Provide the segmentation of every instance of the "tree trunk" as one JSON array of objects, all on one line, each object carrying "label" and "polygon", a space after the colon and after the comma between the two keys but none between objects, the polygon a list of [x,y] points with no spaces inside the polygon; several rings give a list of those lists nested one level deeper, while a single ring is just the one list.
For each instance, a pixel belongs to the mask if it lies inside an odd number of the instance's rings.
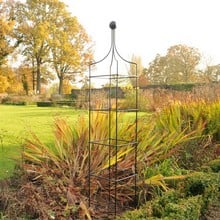
[{"label": "tree trunk", "polygon": [[36,90],[37,94],[41,94],[41,75],[40,66],[40,62],[37,61],[37,77]]},{"label": "tree trunk", "polygon": [[59,94],[62,95],[63,93],[63,79],[62,75],[59,79]]},{"label": "tree trunk", "polygon": [[35,73],[33,68],[32,73],[32,89],[34,93],[35,91]]},{"label": "tree trunk", "polygon": [[34,61],[32,58],[32,90],[35,94],[35,77],[36,79],[35,72]]}]

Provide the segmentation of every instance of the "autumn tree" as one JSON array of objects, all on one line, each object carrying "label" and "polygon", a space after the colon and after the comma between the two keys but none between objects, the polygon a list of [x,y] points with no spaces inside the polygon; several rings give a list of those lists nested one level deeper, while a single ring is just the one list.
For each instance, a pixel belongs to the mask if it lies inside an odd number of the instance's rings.
[{"label": "autumn tree", "polygon": [[28,95],[30,91],[34,90],[33,89],[32,87],[33,85],[33,81],[32,68],[28,65],[27,65],[23,64],[25,65],[21,65],[16,69],[16,73],[19,78],[20,83],[21,82],[23,90],[24,90],[26,95]]},{"label": "autumn tree", "polygon": [[0,0],[0,66],[1,66],[6,63],[6,59],[8,55],[12,53],[14,49],[14,46],[11,41],[12,41],[12,34],[14,25],[14,21],[12,17],[10,15],[10,10],[6,7],[6,3],[2,0]]},{"label": "autumn tree", "polygon": [[170,76],[168,69],[169,69],[167,60],[166,56],[162,56],[158,54],[157,54],[154,60],[150,63],[148,68],[145,71],[145,73],[147,77],[147,79],[149,79],[152,84],[165,84],[168,80],[167,81],[169,74]]},{"label": "autumn tree", "polygon": [[220,64],[216,64],[218,65],[208,65],[203,72],[202,71],[201,78],[204,80],[202,81],[209,82],[215,82],[219,81],[220,77]]},{"label": "autumn tree", "polygon": [[179,44],[179,45],[172,46],[168,49],[167,56],[168,61],[170,64],[170,72],[174,74],[175,73],[179,75],[182,82],[187,83],[193,81],[194,81],[194,76],[196,72],[196,67],[199,63],[201,58],[201,56],[198,50],[198,49],[184,45]]},{"label": "autumn tree", "polygon": [[[64,94],[70,94],[73,86],[71,84],[69,80],[67,79],[66,78],[63,82],[63,86],[62,90]],[[60,87],[60,84],[59,85]]]},{"label": "autumn tree", "polygon": [[[137,72],[138,81],[138,85],[145,86],[147,82],[146,76],[145,76],[143,71],[144,69],[143,65],[142,64],[142,60],[140,56],[132,55],[131,60],[130,68],[129,71],[129,75],[131,76],[135,76],[136,74],[136,70]],[[130,83],[134,86],[135,86],[136,80],[134,78],[130,78]],[[134,65],[133,63],[136,63],[137,65],[138,66]],[[137,66],[137,70],[136,69]]]},{"label": "autumn tree", "polygon": [[178,44],[180,45],[175,45],[170,47],[167,51],[167,53],[165,56],[157,55],[155,59],[150,63],[149,67],[146,72],[149,79],[154,83],[164,84],[181,83],[185,83],[194,82],[196,79],[197,70],[196,68],[200,61],[201,57],[200,53],[199,52],[196,48],[190,47],[186,45]]},{"label": "autumn tree", "polygon": [[49,53],[50,49],[48,44],[48,40],[51,30],[50,25],[56,22],[56,15],[60,7],[65,4],[55,0],[28,0],[24,3],[18,2],[16,6],[16,10],[15,14],[17,23],[16,28],[16,34],[17,38],[21,41],[20,47],[22,54],[26,59],[31,64],[33,69],[32,74],[37,75],[33,78],[36,78],[36,89],[37,93],[41,93],[42,71],[42,66],[48,62]]},{"label": "autumn tree", "polygon": [[64,82],[69,80],[71,81],[75,81],[76,77],[82,75],[83,71],[87,68],[92,59],[91,45],[90,40],[83,27],[81,26],[76,17],[72,17],[63,7],[63,9],[57,18],[56,28],[53,28],[53,32],[50,39],[50,45],[52,57],[52,63],[56,73],[59,80],[59,94],[63,93]]},{"label": "autumn tree", "polygon": [[0,94],[1,92],[14,93],[18,93],[22,91],[22,86],[18,76],[11,67],[5,66],[4,66],[0,68]]},{"label": "autumn tree", "polygon": [[14,18],[13,17],[11,13],[11,10],[12,2],[8,2],[1,0],[0,1],[0,92],[14,92],[18,90],[19,90],[19,85],[18,87],[16,76],[13,71],[8,65],[7,60],[8,62],[8,56],[12,54],[16,46],[16,44],[13,39]]},{"label": "autumn tree", "polygon": [[63,79],[66,78],[67,73],[70,75],[75,72],[81,71],[89,57],[89,53],[85,52],[86,48],[86,42],[88,41],[88,37],[83,29],[77,21],[77,19],[72,17],[67,11],[65,4],[58,0],[26,0],[25,3],[18,2],[16,8],[16,17],[17,25],[16,29],[17,37],[22,40],[21,47],[22,53],[31,64],[33,69],[32,73],[34,80],[36,77],[36,89],[39,94],[41,91],[41,83],[45,81],[52,74],[42,74],[50,72],[46,71],[42,72],[45,67],[49,70],[48,64],[52,64],[59,79],[61,85],[60,94],[62,91],[62,87]]},{"label": "autumn tree", "polygon": [[[3,93],[7,91],[7,89],[10,85],[8,81],[8,80],[7,76],[4,76],[0,71],[0,93]],[[0,70],[1,72],[1,68]]]}]

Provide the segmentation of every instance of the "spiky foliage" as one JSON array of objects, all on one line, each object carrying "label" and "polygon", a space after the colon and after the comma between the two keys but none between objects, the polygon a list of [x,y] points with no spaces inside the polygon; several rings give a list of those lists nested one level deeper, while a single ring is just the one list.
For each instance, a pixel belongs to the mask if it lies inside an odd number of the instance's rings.
[{"label": "spiky foliage", "polygon": [[38,195],[40,199],[36,199],[31,202],[35,202],[38,204],[34,210],[32,209],[30,215],[37,215],[41,218],[51,218],[51,216],[58,219],[65,219],[70,217],[75,218],[86,218],[91,219],[86,203],[87,177],[88,173],[87,168],[88,153],[87,149],[88,137],[87,125],[84,117],[79,117],[77,124],[72,129],[63,118],[56,118],[54,133],[55,134],[54,145],[49,147],[42,143],[38,137],[34,133],[32,139],[27,140],[23,154],[23,167],[32,185],[33,195]]},{"label": "spiky foliage", "polygon": [[200,166],[205,163],[212,159],[216,158],[218,155],[218,143],[220,139],[220,126],[219,122],[220,118],[220,102],[216,101],[209,103],[202,101],[194,102],[186,104],[179,104],[172,107],[172,109],[176,109],[179,113],[179,118],[181,119],[182,123],[181,129],[185,128],[187,132],[194,131],[197,138],[181,146],[179,153],[179,165],[183,166],[184,168],[193,169]]}]

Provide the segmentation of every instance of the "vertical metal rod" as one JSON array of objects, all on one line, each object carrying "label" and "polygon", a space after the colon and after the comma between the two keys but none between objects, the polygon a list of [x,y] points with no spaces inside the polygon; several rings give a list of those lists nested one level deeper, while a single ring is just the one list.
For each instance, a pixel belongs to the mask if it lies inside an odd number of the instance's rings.
[{"label": "vertical metal rod", "polygon": [[[115,111],[114,115],[115,119],[115,135],[114,140],[115,138],[115,145],[114,143],[115,149],[114,148],[115,155],[115,160],[114,179],[114,195],[115,199],[114,203],[114,214],[116,218],[117,210],[117,165],[118,157],[117,159],[118,149],[118,126],[118,117],[117,113],[118,111],[117,100],[117,96],[118,78],[118,62],[115,56],[115,30],[116,26],[115,23],[112,22],[110,25],[111,30],[112,44],[112,54],[110,68],[110,80],[112,77],[112,71],[111,69],[115,60],[116,64],[116,74],[114,74],[116,83],[115,87],[113,85],[113,93],[115,88],[116,91],[115,92]],[[109,94],[109,98],[111,101],[112,95],[112,90]],[[110,82],[110,88],[112,86]],[[111,115],[111,110],[110,113]]]},{"label": "vertical metal rod", "polygon": [[111,121],[112,121],[111,114],[111,105],[112,105],[110,96],[111,92],[111,67],[110,65],[110,69],[109,72],[110,70],[109,84],[109,88],[108,92],[109,91],[107,95],[108,101],[108,116],[109,120],[108,125],[108,141],[109,147],[108,145],[109,151],[108,159],[109,161],[109,165],[108,169],[109,175],[109,193],[108,191],[109,195],[109,199],[108,203],[109,211],[111,207],[110,208],[111,194],[111,126],[112,128]]},{"label": "vertical metal rod", "polygon": [[91,141],[90,143],[91,139],[91,65],[89,65],[89,140],[88,147],[89,153],[88,157],[89,167],[88,182],[89,192],[89,208],[91,205]]},{"label": "vertical metal rod", "polygon": [[[112,67],[113,65],[115,54],[114,55],[115,51],[114,53],[115,45],[115,30],[116,26],[114,26],[114,23],[110,23],[111,33],[111,43],[112,53],[110,65],[110,76],[109,74],[110,79],[109,92],[108,97],[110,101],[109,111],[109,115],[110,115],[112,121],[112,117],[114,117],[114,115],[112,115],[112,101],[111,103],[112,96],[111,98],[112,94],[112,91],[114,92],[114,90],[112,90]],[[112,142],[114,138],[111,133],[109,137],[111,141]],[[112,130],[111,129],[113,125],[112,126],[112,122],[111,120],[110,127],[110,131],[112,132]],[[113,173],[112,177],[114,178],[114,184],[115,182],[115,174]],[[110,185],[112,180],[110,176]],[[115,211],[115,217],[116,215],[116,209]],[[114,172],[114,171],[112,168],[112,172]],[[116,193],[116,189],[114,193],[114,194]],[[111,163],[110,166],[111,168]]]},{"label": "vertical metal rod", "polygon": [[135,205],[136,207],[138,202],[137,193],[137,154],[138,138],[138,111],[137,111],[139,107],[138,104],[138,83],[137,68],[137,64],[133,64],[135,65],[135,73],[136,71],[135,75],[136,79],[135,77],[135,84],[136,100],[136,104],[135,106],[136,110],[135,114],[136,112],[135,119],[135,165],[134,163],[135,170],[134,168],[135,176],[135,187],[134,185],[135,189]]},{"label": "vertical metal rod", "polygon": [[112,90],[112,69],[113,59],[114,41],[114,32],[112,29],[111,34],[111,49],[112,55],[110,64],[109,69],[109,89],[108,98],[109,104],[108,108],[109,122],[109,137],[108,135],[109,141],[109,209],[111,209],[110,202],[111,204],[111,183],[112,179],[111,174],[112,169],[111,164],[111,155],[112,135],[112,112],[111,114],[112,106],[112,102],[111,98]]},{"label": "vertical metal rod", "polygon": [[116,66],[117,64],[116,69],[117,67],[116,72],[116,78],[115,99],[116,111],[115,115],[116,119],[116,132],[115,136],[116,134],[115,140],[116,138],[116,156],[115,160],[116,158],[115,171],[115,217],[117,213],[117,182],[118,166],[118,62],[116,59]]}]

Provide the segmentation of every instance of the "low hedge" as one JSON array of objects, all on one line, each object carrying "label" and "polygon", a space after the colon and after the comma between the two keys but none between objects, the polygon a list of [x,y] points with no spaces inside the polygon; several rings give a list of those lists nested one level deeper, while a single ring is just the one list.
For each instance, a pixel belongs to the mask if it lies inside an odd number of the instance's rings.
[{"label": "low hedge", "polygon": [[37,102],[37,106],[40,107],[46,107],[61,106],[75,106],[75,101],[67,100],[62,100],[58,101],[45,101]]},{"label": "low hedge", "polygon": [[56,101],[55,104],[59,106],[75,106],[75,101],[67,100],[62,100],[60,101]]},{"label": "low hedge", "polygon": [[50,107],[55,106],[53,102],[51,101],[41,101],[36,103],[38,107]]},{"label": "low hedge", "polygon": [[[210,213],[210,208],[214,204],[220,204],[220,173],[211,173],[197,172],[180,182],[176,189],[165,192],[160,196],[150,201],[143,205],[138,209],[124,213],[123,215],[117,218],[117,220],[144,220],[142,219],[155,220],[159,219],[166,220],[172,220],[176,219],[181,220],[193,220],[202,219]],[[220,219],[219,215],[216,219]],[[220,210],[220,205],[219,205],[218,210]]]},{"label": "low hedge", "polygon": [[8,105],[13,105],[22,106],[27,105],[27,102],[23,101],[14,101],[12,102],[6,102],[3,104]]},{"label": "low hedge", "polygon": [[117,218],[117,220],[130,220],[128,219],[137,220],[144,220],[142,219],[155,220],[159,219],[168,220],[172,220],[176,219],[181,220],[194,220],[199,219],[201,211],[202,205],[202,197],[200,196],[196,196],[184,198],[181,198],[181,195],[177,192],[173,190],[163,194],[162,196],[155,199],[146,203],[146,204],[139,209],[132,211],[127,212],[122,216]]}]

